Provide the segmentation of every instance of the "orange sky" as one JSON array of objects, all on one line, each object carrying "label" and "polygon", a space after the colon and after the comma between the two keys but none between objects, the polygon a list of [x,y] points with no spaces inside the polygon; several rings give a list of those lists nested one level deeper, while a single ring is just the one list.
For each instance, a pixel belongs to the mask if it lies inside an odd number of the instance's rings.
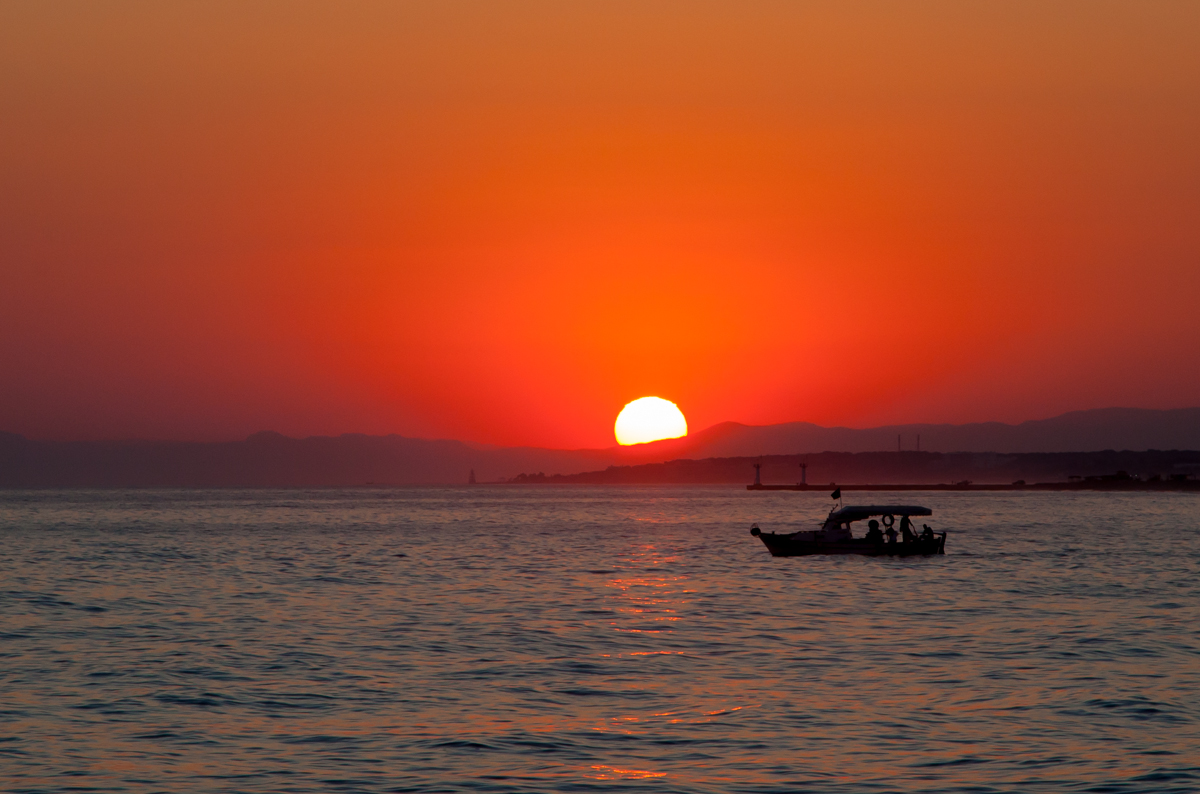
[{"label": "orange sky", "polygon": [[620,3],[4,3],[0,20],[0,428],[40,438],[230,439],[266,428],[289,434],[386,433],[563,447],[612,445],[612,420],[626,401],[653,393],[678,403],[694,431],[725,419],[754,423],[801,420],[857,426],[910,421],[1019,421],[1092,406],[1200,406],[1200,3],[1173,3]]}]

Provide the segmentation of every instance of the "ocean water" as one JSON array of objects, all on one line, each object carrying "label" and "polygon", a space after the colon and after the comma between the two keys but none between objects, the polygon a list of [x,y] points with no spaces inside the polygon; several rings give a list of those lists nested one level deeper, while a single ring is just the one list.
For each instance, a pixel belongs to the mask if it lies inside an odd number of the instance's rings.
[{"label": "ocean water", "polygon": [[946,556],[906,560],[850,557],[772,558],[747,528],[782,529],[815,523],[831,504],[823,494],[749,493],[740,488],[467,487],[290,491],[0,491],[0,789],[12,792],[624,792],[1189,792],[1200,788],[1200,497],[1183,494],[848,494],[855,503],[898,501],[933,507],[932,526],[949,531]]}]

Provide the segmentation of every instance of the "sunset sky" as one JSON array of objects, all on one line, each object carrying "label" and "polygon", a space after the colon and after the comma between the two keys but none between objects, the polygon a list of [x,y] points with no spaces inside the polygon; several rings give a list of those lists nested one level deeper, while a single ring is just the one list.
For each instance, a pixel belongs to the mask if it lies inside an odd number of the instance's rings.
[{"label": "sunset sky", "polygon": [[235,439],[266,428],[291,435],[366,432],[559,447],[611,446],[616,415],[630,399],[655,394],[679,404],[693,432],[726,419],[756,424],[800,420],[859,427],[894,422],[1024,421],[1080,408],[1200,406],[1200,3],[446,2],[424,3],[6,3],[0,6],[0,429],[38,438]]}]

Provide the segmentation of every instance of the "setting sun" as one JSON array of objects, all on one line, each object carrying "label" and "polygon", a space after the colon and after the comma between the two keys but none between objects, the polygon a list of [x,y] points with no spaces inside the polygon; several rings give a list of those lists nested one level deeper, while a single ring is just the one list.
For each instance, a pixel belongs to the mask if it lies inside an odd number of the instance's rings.
[{"label": "setting sun", "polygon": [[639,444],[658,440],[682,437],[687,435],[687,425],[685,417],[675,403],[653,396],[637,399],[627,404],[618,416],[615,425],[615,433],[618,443],[622,445]]}]

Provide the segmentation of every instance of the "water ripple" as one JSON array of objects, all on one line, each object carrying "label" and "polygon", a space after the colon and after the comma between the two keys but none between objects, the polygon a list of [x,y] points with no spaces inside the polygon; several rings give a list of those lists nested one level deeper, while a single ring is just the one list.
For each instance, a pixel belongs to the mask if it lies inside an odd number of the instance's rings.
[{"label": "water ripple", "polygon": [[1200,537],[1196,496],[1181,494],[919,494],[950,534],[947,556],[929,559],[771,558],[746,528],[800,526],[822,515],[828,501],[811,494],[754,494],[731,488],[478,488],[290,491],[0,492],[0,758],[9,791],[698,792],[1190,792],[1200,790]]}]

